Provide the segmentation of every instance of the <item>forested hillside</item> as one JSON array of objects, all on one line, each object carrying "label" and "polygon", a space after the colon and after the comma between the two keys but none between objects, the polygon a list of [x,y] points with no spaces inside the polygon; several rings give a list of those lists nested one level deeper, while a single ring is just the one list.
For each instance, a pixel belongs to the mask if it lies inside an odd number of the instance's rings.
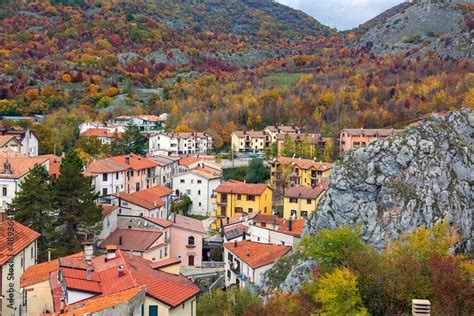
[{"label": "forested hillside", "polygon": [[[228,142],[230,133],[237,129],[258,129],[268,124],[295,123],[308,130],[331,134],[342,127],[396,127],[424,113],[474,106],[474,80],[472,60],[438,56],[434,50],[408,60],[403,52],[376,56],[365,46],[349,45],[359,40],[357,33],[336,34],[307,15],[271,1],[250,0],[162,1],[126,1],[57,0],[53,1],[4,1],[0,11],[0,115],[50,114],[42,125],[33,126],[41,138],[44,153],[54,147],[66,149],[71,147],[77,135],[75,129],[81,121],[89,119],[104,120],[112,116],[127,113],[171,113],[167,128],[179,131],[195,130],[210,132],[218,148]],[[472,11],[472,6],[465,6],[463,10]]]}]

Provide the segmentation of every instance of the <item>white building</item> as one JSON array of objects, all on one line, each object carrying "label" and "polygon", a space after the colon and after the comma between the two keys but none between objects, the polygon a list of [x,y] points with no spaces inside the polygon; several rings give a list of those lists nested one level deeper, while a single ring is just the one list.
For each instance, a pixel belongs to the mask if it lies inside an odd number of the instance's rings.
[{"label": "white building", "polygon": [[100,128],[92,128],[88,129],[80,134],[80,137],[95,137],[99,139],[104,145],[110,145],[114,139],[119,138],[120,138],[123,133],[122,128],[110,127],[102,127]]},{"label": "white building", "polygon": [[221,182],[221,173],[213,171],[212,169],[204,168],[199,168],[191,170],[178,174],[173,177],[173,192],[178,196],[182,196],[186,195],[191,199],[192,203],[190,211],[191,214],[209,216],[212,207],[211,200],[213,192]]},{"label": "white building", "polygon": [[158,184],[164,186],[168,188],[172,188],[172,179],[174,175],[178,172],[179,162],[180,158],[178,157],[157,155],[149,158],[149,159],[155,161],[160,165],[156,167],[156,171],[158,176]]},{"label": "white building", "polygon": [[228,287],[235,285],[243,287],[252,284],[261,285],[262,277],[267,270],[271,269],[276,261],[291,251],[291,246],[280,246],[260,243],[244,240],[246,241],[235,241],[224,244],[225,279],[225,285]]},{"label": "white building", "polygon": [[20,185],[29,172],[38,164],[44,166],[49,173],[49,161],[48,157],[30,157],[12,156],[10,157],[0,157],[0,209],[5,209],[6,205],[11,203],[16,194],[20,190]]},{"label": "white building", "polygon": [[[1,296],[0,303],[0,315],[11,316],[23,315],[21,313],[24,308],[22,306],[25,293],[20,291],[20,278],[27,268],[36,264],[37,256],[37,240],[40,236],[40,234],[19,223],[12,220],[6,220],[1,222],[3,217],[0,216],[0,292]],[[13,239],[10,244],[7,237],[13,234]]]},{"label": "white building", "polygon": [[21,146],[19,152],[27,156],[33,157],[38,156],[39,148],[39,141],[35,134],[29,129],[24,130],[2,129],[0,131],[0,135],[11,135],[16,137],[19,141]]},{"label": "white building", "polygon": [[211,150],[212,150],[212,138],[205,133],[199,132],[168,133],[161,132],[156,134],[151,135],[149,139],[149,152],[153,155],[163,155],[167,156],[193,154],[205,154]]},{"label": "white building", "polygon": [[111,125],[120,125],[125,126],[131,123],[139,128],[139,130],[144,132],[153,131],[161,129],[164,125],[166,121],[168,114],[164,113],[159,116],[153,115],[148,115],[126,116],[120,116],[112,119],[107,122]]},{"label": "white building", "polygon": [[290,246],[293,247],[301,241],[301,237],[304,224],[304,220],[303,218],[296,220],[284,220],[279,217],[275,226],[265,222],[266,221],[260,218],[267,217],[271,217],[265,215],[261,216],[258,215],[253,219],[253,223],[248,225],[249,231],[248,230],[249,237],[247,238],[254,242],[265,243],[276,245]]},{"label": "white building", "polygon": [[89,176],[93,176],[93,184],[95,191],[99,193],[101,197],[105,197],[111,194],[122,192],[126,191],[126,176],[128,167],[117,163],[109,159],[101,159],[94,161],[88,165],[84,173]]}]

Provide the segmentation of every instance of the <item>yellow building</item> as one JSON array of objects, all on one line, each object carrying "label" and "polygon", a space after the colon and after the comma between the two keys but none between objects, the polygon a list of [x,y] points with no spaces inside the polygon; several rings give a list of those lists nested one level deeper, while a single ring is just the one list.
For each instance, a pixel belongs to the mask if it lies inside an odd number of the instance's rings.
[{"label": "yellow building", "polygon": [[313,160],[287,157],[281,157],[272,161],[271,174],[271,184],[276,187],[282,186],[282,182],[286,182],[286,187],[294,186],[315,187],[322,184],[328,179],[332,164],[330,163],[317,162]]},{"label": "yellow building", "polygon": [[283,215],[284,219],[290,219],[290,217],[294,219],[305,218],[315,211],[318,203],[321,198],[325,193],[325,189],[323,185],[313,188],[298,186],[291,187],[285,192],[284,197],[284,210]]},{"label": "yellow building", "polygon": [[271,137],[262,131],[236,131],[231,134],[231,147],[233,152],[263,152],[265,148],[271,146]]},{"label": "yellow building", "polygon": [[217,210],[210,214],[217,219],[211,227],[212,229],[219,230],[222,226],[224,219],[238,215],[251,214],[251,213],[260,212],[260,214],[272,214],[272,188],[265,184],[253,184],[232,180],[220,184],[214,191],[216,196],[212,199],[213,205],[214,203]]}]

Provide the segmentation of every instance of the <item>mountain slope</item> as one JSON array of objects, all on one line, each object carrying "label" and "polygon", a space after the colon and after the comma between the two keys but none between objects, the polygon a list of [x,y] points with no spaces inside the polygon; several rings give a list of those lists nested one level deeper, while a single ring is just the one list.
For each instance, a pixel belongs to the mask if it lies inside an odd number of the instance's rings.
[{"label": "mountain slope", "polygon": [[451,225],[456,225],[462,238],[460,248],[466,252],[472,248],[473,228],[473,200],[472,183],[474,176],[473,164],[474,150],[474,112],[471,108],[455,112],[448,113],[445,118],[436,118],[408,128],[405,131],[383,140],[373,141],[366,147],[346,153],[331,171],[329,189],[305,226],[305,234],[311,234],[321,228],[334,228],[345,225],[360,226],[362,230],[362,239],[382,249],[388,240],[399,238],[404,231],[410,231],[419,226],[429,227],[441,221],[448,221]]},{"label": "mountain slope", "polygon": [[438,56],[442,58],[449,56],[458,59],[463,58],[472,59],[474,48],[472,41],[472,30],[474,26],[472,5],[462,5],[417,3],[419,4],[399,6],[381,15],[383,18],[375,19],[362,26],[359,30],[365,31],[361,37],[351,47],[367,47],[372,52],[381,55],[388,53],[401,52],[413,57],[425,55],[429,52],[433,52]]}]

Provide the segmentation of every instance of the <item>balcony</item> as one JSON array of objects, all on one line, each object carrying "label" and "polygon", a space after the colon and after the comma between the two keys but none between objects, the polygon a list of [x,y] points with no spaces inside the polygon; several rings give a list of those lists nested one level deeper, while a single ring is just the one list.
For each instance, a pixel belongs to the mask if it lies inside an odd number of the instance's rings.
[{"label": "balcony", "polygon": [[237,262],[230,262],[229,260],[228,264],[229,262],[229,268],[231,271],[239,276],[240,274],[240,264]]},{"label": "balcony", "polygon": [[221,205],[227,205],[228,201],[229,200],[219,200],[221,201],[218,200],[216,204]]},{"label": "balcony", "polygon": [[189,244],[189,242],[186,246],[186,248],[194,248],[197,246],[194,244]]}]

